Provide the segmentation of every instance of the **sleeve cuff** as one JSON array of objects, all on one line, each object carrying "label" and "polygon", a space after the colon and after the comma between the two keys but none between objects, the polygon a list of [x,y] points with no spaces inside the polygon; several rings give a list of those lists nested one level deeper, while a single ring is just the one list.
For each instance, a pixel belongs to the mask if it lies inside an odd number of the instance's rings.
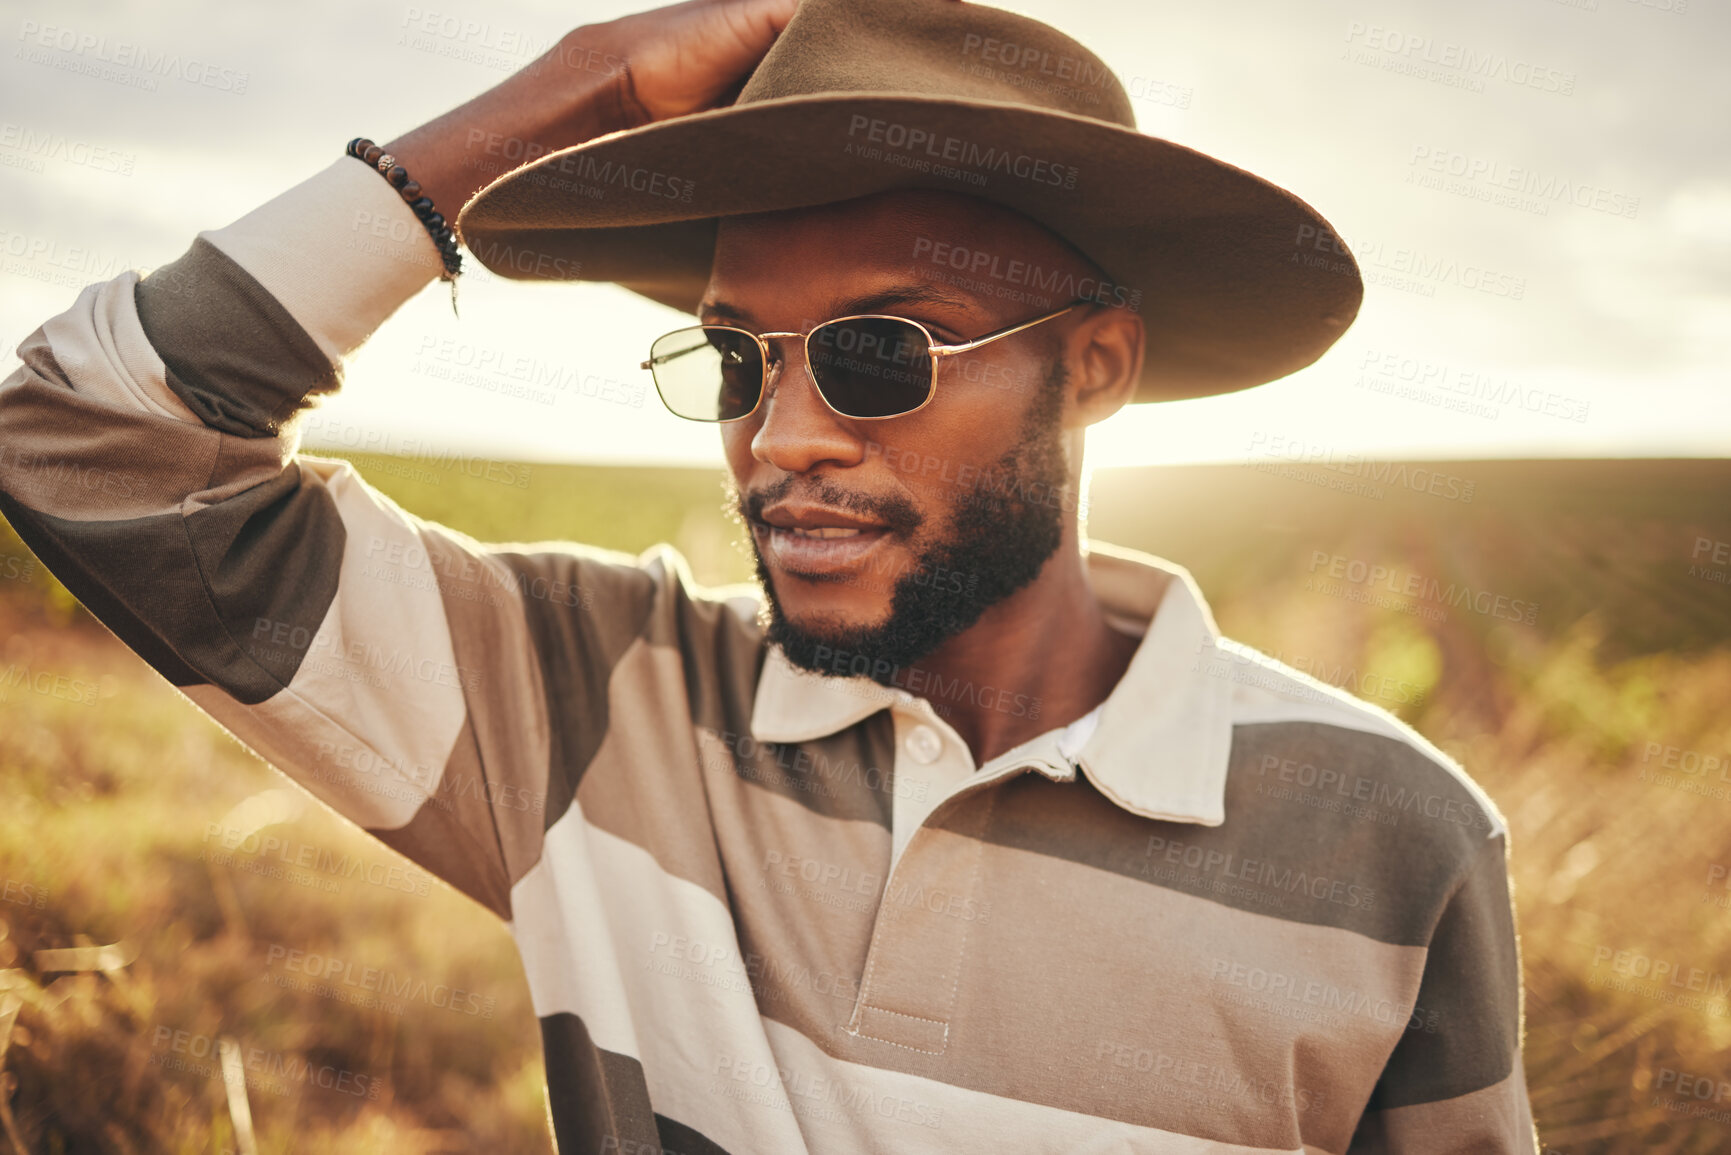
[{"label": "sleeve cuff", "polygon": [[392,186],[363,163],[344,154],[320,172],[222,228],[198,234],[250,273],[284,308],[335,364],[355,350],[392,314],[443,270],[438,250],[421,222]]}]

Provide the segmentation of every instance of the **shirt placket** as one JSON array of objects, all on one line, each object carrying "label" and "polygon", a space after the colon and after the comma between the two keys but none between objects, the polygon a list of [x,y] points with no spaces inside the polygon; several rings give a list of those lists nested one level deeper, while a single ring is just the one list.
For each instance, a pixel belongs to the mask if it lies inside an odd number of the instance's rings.
[{"label": "shirt placket", "polygon": [[[1038,759],[1012,759],[975,771],[961,739],[922,704],[894,710],[897,727],[896,781],[923,780],[948,792],[952,783],[961,783],[924,817],[891,868],[880,901],[854,1012],[845,1030],[853,1036],[924,1054],[943,1055],[948,1047],[969,936],[982,910],[980,866],[999,782],[1033,768],[1059,772]],[[967,772],[958,776],[952,763],[959,759]]]}]

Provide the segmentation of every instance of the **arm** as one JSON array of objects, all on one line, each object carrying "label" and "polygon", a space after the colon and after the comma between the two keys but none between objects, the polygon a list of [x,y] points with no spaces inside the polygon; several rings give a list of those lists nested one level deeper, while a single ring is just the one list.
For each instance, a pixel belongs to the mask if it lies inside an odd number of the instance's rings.
[{"label": "arm", "polygon": [[[327,803],[507,918],[510,886],[538,852],[553,744],[535,645],[555,622],[600,687],[624,643],[608,609],[627,621],[652,577],[623,560],[576,548],[529,554],[494,550],[410,515],[364,483],[346,463],[299,456],[295,415],[341,385],[343,359],[440,270],[435,246],[393,188],[334,143],[329,167],[225,228],[199,234],[186,254],[141,280],[133,271],[91,287],[19,345],[23,365],[0,385],[0,510],[40,559],[123,641],[243,741]],[[470,142],[500,132],[548,151],[722,94],[762,55],[791,10],[793,0],[705,0],[572,32],[542,59],[455,111],[390,143],[447,216],[494,174]],[[597,56],[626,63],[612,72],[586,66]],[[578,705],[593,701],[594,685],[576,687]],[[738,33],[718,42],[717,21]]]},{"label": "arm", "polygon": [[1349,1146],[1349,1155],[1445,1155],[1459,1152],[1534,1153],[1538,1150],[1521,1060],[1521,975],[1506,861],[1506,840],[1500,833],[1487,839],[1441,916],[1431,939],[1413,1017],[1386,1065]]}]

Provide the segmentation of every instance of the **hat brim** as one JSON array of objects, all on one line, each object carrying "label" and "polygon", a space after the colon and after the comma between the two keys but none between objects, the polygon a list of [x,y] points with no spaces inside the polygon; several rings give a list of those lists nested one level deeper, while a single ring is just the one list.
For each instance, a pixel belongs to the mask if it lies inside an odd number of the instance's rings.
[{"label": "hat brim", "polygon": [[[463,206],[456,228],[465,246],[487,269],[511,279],[608,281],[685,312],[695,311],[709,277],[720,217],[806,207],[902,188],[942,189],[991,199],[1037,220],[1089,256],[1115,283],[1097,294],[1102,302],[1136,309],[1149,330],[1145,364],[1135,401],[1167,400],[1231,392],[1277,379],[1314,362],[1354,320],[1363,294],[1357,265],[1321,214],[1297,197],[1250,173],[1185,147],[1104,121],[1026,105],[935,96],[825,93],[725,107],[614,133],[545,156],[497,178]],[[1068,303],[1067,285],[1004,256],[989,267],[941,265],[943,273],[994,295],[1024,294],[1031,307]]]}]

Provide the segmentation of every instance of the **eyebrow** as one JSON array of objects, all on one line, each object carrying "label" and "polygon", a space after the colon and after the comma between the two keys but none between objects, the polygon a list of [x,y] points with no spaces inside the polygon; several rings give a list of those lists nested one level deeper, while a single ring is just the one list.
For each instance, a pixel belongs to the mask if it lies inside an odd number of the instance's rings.
[{"label": "eyebrow", "polygon": [[[976,302],[968,296],[925,283],[911,283],[890,287],[876,292],[832,303],[828,315],[834,317],[873,313],[889,308],[912,304],[941,305],[967,309],[975,307]],[[696,313],[742,321],[750,320],[753,316],[748,309],[720,300],[701,304]]]}]

